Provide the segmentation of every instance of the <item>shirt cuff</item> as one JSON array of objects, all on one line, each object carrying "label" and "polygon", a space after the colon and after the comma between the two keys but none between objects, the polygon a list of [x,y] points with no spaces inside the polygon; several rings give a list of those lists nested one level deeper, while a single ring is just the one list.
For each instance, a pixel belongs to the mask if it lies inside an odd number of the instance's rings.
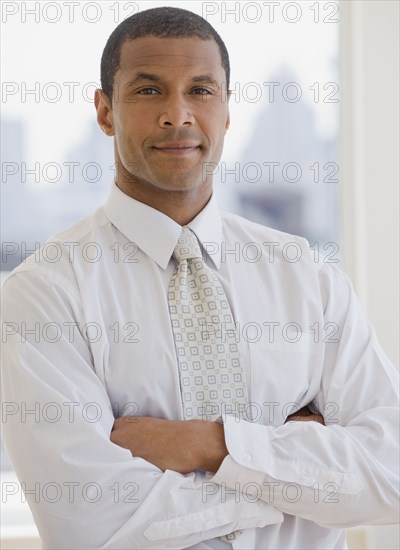
[{"label": "shirt cuff", "polygon": [[[224,422],[224,427],[225,443],[229,453],[222,462],[217,472],[211,477],[207,476],[209,481],[219,484],[224,484],[229,487],[242,491],[244,487],[246,492],[258,494],[263,487],[263,482],[272,457],[270,446],[268,439],[264,436],[260,442],[261,434],[258,425],[230,415],[225,415]],[[256,447],[257,453],[253,452]]]}]

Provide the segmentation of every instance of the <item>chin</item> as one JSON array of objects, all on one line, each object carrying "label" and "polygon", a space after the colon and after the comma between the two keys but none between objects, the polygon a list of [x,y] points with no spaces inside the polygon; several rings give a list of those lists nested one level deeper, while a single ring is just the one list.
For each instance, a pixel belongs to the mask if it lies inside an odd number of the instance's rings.
[{"label": "chin", "polygon": [[156,185],[161,189],[173,191],[186,191],[193,190],[202,186],[206,184],[206,182],[202,182],[200,177],[192,172],[191,173],[179,174],[175,174],[168,179],[164,179]]},{"label": "chin", "polygon": [[193,181],[178,181],[176,180],[172,182],[164,182],[157,185],[158,188],[167,191],[193,191],[198,188],[199,188],[199,185],[194,184]]}]

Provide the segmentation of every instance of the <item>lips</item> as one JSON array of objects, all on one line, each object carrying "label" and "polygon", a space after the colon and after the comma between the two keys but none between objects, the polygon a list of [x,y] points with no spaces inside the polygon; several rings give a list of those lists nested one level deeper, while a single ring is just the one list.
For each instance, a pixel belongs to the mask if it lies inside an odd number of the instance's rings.
[{"label": "lips", "polygon": [[175,142],[170,142],[162,143],[155,145],[153,145],[153,149],[168,154],[173,154],[182,155],[192,153],[200,148],[200,144],[193,142],[186,142],[179,141]]}]

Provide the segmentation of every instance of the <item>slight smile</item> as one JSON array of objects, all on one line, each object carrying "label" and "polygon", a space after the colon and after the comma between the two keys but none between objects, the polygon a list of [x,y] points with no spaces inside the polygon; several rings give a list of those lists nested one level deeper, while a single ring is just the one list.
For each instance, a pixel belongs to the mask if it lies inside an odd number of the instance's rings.
[{"label": "slight smile", "polygon": [[188,144],[177,144],[173,143],[169,144],[156,146],[152,147],[157,151],[170,155],[179,156],[183,156],[194,152],[200,149],[200,145]]}]

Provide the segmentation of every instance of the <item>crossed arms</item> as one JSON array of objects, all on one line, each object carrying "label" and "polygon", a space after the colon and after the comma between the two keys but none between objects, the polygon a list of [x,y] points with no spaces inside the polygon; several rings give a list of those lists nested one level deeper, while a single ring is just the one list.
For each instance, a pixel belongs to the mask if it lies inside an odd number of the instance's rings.
[{"label": "crossed arms", "polygon": [[[174,421],[151,417],[131,417],[127,416],[118,418],[115,422],[111,434],[111,441],[116,444],[131,451],[133,456],[141,457],[164,471],[168,469],[184,474],[199,470],[203,470],[215,473],[228,453],[225,442],[223,425],[217,422],[198,420]],[[324,425],[323,417],[317,414],[313,414],[305,407],[299,411],[289,416],[286,421],[316,421]]]}]

